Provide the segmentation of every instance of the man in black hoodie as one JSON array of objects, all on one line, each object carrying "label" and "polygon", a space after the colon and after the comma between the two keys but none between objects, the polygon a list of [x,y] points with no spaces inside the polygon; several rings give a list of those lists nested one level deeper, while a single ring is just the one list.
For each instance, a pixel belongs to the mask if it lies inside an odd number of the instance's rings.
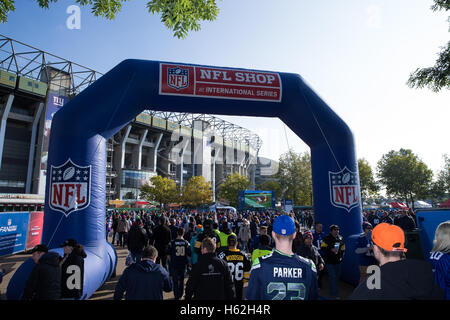
[{"label": "man in black hoodie", "polygon": [[215,253],[216,247],[216,242],[212,239],[207,237],[203,239],[201,246],[201,254],[199,257],[199,261],[194,265],[191,273],[186,285],[186,289],[185,300],[190,300],[193,298],[197,300],[229,300],[234,299],[235,296],[231,274],[225,261],[217,257]]},{"label": "man in black hoodie", "polygon": [[407,250],[405,247],[405,238],[403,230],[398,226],[385,223],[381,223],[372,230],[373,251],[375,257],[379,264],[379,268],[356,288],[350,297],[353,300],[413,300],[426,299],[439,300],[444,299],[444,294],[438,285],[435,283],[431,265],[426,261],[410,259],[405,259],[404,254]]},{"label": "man in black hoodie", "polygon": [[34,267],[26,284],[22,298],[22,300],[58,300],[61,296],[61,278],[60,255],[54,252],[48,252],[48,249],[46,245],[40,244],[33,248],[30,252],[32,255],[32,259],[36,265]]},{"label": "man in black hoodie", "polygon": [[67,239],[61,246],[64,251],[64,256],[61,262],[61,297],[65,300],[73,300],[82,298],[84,278],[84,260],[87,256],[82,245],[78,243],[75,239]]},{"label": "man in black hoodie", "polygon": [[150,245],[144,248],[141,261],[133,264],[126,268],[119,280],[116,286],[114,296],[114,300],[121,300],[123,296],[124,292],[126,292],[125,297],[126,300],[163,300],[163,291],[168,292],[172,291],[172,282],[166,269],[160,265],[155,263],[158,253],[155,247]]}]

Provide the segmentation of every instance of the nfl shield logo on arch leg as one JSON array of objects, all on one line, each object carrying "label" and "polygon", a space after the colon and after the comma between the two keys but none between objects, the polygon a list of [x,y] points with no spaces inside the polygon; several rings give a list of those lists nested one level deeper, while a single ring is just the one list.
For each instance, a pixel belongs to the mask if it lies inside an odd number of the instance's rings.
[{"label": "nfl shield logo on arch leg", "polygon": [[91,180],[91,165],[87,166],[78,166],[69,158],[65,163],[60,166],[51,166],[50,181],[49,204],[50,208],[63,213],[67,217],[72,212],[84,209],[89,206],[90,202]]},{"label": "nfl shield logo on arch leg", "polygon": [[329,171],[329,177],[330,199],[332,205],[349,211],[360,204],[360,197],[359,182],[358,173],[350,171],[347,167],[343,167],[345,168],[338,172],[333,172]]}]

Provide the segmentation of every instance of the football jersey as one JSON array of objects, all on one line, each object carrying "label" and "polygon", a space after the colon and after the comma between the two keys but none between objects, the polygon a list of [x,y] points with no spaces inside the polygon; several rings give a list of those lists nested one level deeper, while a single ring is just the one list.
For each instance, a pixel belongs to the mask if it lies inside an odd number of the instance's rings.
[{"label": "football jersey", "polygon": [[234,283],[243,283],[245,279],[248,282],[251,267],[251,263],[247,256],[238,249],[228,249],[218,254],[218,257],[226,261],[228,265],[231,275],[232,279]]},{"label": "football jersey", "polygon": [[218,257],[226,261],[228,266],[235,289],[236,297],[237,300],[242,300],[243,294],[243,290],[244,282],[248,281],[250,275],[251,263],[247,256],[238,249],[228,249],[218,253]]},{"label": "football jersey", "polygon": [[184,239],[176,239],[171,241],[168,247],[168,252],[170,255],[170,263],[172,267],[177,268],[184,268],[188,263],[188,256],[190,256],[190,246],[189,242]]},{"label": "football jersey", "polygon": [[446,297],[446,300],[450,300],[450,254],[441,252],[432,252],[428,260],[431,263],[434,274],[435,281],[444,292]]},{"label": "football jersey", "polygon": [[288,255],[274,249],[271,254],[256,259],[251,269],[250,279],[247,287],[246,296],[246,300],[314,300],[318,298],[317,272],[315,265],[311,260],[301,257],[296,254]]}]

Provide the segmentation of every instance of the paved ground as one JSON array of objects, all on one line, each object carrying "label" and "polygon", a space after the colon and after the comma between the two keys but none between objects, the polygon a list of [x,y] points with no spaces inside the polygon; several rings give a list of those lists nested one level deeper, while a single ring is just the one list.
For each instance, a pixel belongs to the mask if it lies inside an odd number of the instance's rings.
[{"label": "paved ground", "polygon": [[[118,257],[118,263],[116,271],[116,277],[110,279],[91,296],[90,300],[112,300],[116,284],[125,268],[125,259],[128,253],[127,249],[116,246],[116,249]],[[16,269],[31,255],[19,254],[6,257],[0,258],[0,268],[6,269],[7,273],[0,285],[0,300],[6,300],[6,290],[9,282]],[[345,299],[353,292],[353,287],[347,283],[341,282],[339,287],[340,289],[340,295],[341,299]],[[320,291],[320,295],[328,299],[328,280],[325,274],[323,281],[323,287]],[[173,291],[169,293],[164,293],[164,299],[170,300],[174,298]],[[245,290],[244,295],[245,297]]]}]

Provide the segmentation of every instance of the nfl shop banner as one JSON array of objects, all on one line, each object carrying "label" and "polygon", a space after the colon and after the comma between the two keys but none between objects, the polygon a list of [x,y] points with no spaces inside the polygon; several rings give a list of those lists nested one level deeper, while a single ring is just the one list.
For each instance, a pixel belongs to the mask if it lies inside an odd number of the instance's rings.
[{"label": "nfl shop banner", "polygon": [[28,227],[28,232],[26,244],[26,250],[33,249],[36,245],[41,244],[42,237],[42,233],[44,217],[44,212],[40,211],[42,212],[31,212],[30,215]]},{"label": "nfl shop banner", "polygon": [[0,257],[23,251],[25,250],[27,233],[30,213],[28,212],[2,212],[0,215]]},{"label": "nfl shop banner", "polygon": [[358,178],[358,172],[353,172],[344,167],[345,168],[338,172],[329,172],[330,196],[330,200],[333,206],[344,209],[348,212],[352,209],[360,204],[360,194]]},{"label": "nfl shop banner", "polygon": [[49,205],[52,209],[63,213],[67,217],[71,212],[81,210],[89,206],[90,202],[91,176],[91,165],[87,166],[79,166],[74,163],[69,158],[65,163],[59,166],[55,166],[51,165],[50,182],[50,190]]},{"label": "nfl shop banner", "polygon": [[193,66],[179,65],[160,63],[160,78],[159,95],[178,95],[228,99],[241,99],[257,101],[277,102],[281,102],[282,88],[279,73],[233,69],[215,68],[199,66]]}]

